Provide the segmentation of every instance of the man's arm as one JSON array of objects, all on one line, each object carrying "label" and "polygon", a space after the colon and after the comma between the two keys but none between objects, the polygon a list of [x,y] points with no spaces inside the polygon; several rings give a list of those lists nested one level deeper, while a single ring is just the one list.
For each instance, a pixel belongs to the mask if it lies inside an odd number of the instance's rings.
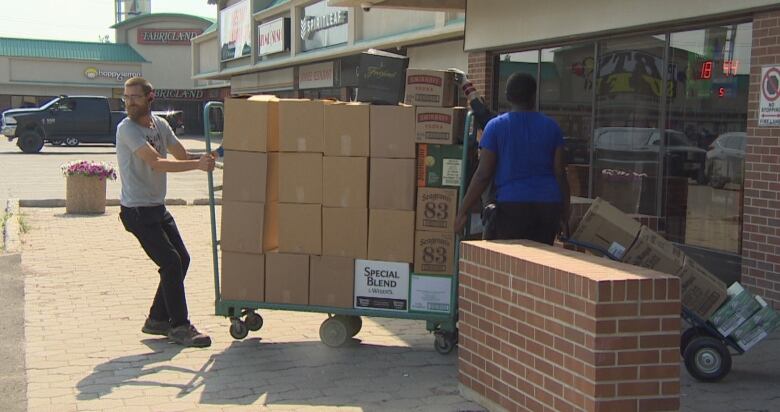
[{"label": "man's arm", "polygon": [[455,226],[455,232],[460,234],[465,226],[468,214],[476,202],[479,201],[482,194],[493,179],[496,167],[497,157],[495,153],[486,149],[480,149],[480,161],[469,185],[457,216]]},{"label": "man's arm", "polygon": [[175,159],[180,160],[195,160],[199,159],[199,156],[188,152],[186,150],[179,140],[175,139],[172,144],[168,145],[168,149]]},{"label": "man's arm", "polygon": [[[204,155],[196,160],[181,160],[175,155],[176,159],[167,159],[162,157],[149,143],[136,150],[135,154],[138,156],[155,171],[168,173],[169,172],[182,172],[194,170],[213,171],[215,162],[211,155]],[[186,152],[182,147],[181,149],[186,156]]]}]

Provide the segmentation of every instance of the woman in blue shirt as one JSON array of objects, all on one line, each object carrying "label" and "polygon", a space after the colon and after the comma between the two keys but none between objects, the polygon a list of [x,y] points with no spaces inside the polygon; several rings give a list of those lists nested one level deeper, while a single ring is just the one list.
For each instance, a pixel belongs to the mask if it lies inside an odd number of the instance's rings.
[{"label": "woman in blue shirt", "polygon": [[467,215],[491,181],[495,184],[496,194],[495,239],[528,239],[552,245],[562,222],[568,221],[570,198],[566,174],[563,137],[559,126],[554,120],[535,110],[536,81],[529,74],[515,73],[508,78],[506,89],[506,98],[512,105],[512,110],[491,120],[487,125],[480,141],[480,161],[467,191],[456,221],[456,231],[460,233],[465,225]]}]

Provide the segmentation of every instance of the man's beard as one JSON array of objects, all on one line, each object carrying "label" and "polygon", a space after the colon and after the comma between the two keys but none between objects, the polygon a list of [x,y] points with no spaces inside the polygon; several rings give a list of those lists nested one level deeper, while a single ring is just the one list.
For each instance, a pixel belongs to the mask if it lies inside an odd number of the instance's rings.
[{"label": "man's beard", "polygon": [[143,117],[149,113],[149,106],[147,105],[136,104],[127,107],[127,113],[128,117],[132,120],[139,120]]}]

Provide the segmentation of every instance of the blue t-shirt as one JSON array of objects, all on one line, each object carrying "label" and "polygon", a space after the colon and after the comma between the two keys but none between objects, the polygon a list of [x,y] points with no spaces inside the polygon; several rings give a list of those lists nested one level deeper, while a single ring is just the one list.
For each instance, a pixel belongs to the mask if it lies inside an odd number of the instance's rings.
[{"label": "blue t-shirt", "polygon": [[497,162],[494,182],[496,186],[497,202],[561,202],[561,192],[554,171],[554,157],[556,149],[564,144],[562,133],[557,123],[552,119],[538,112],[509,112],[496,117],[488,123],[480,141],[480,148],[488,150],[496,154]]}]

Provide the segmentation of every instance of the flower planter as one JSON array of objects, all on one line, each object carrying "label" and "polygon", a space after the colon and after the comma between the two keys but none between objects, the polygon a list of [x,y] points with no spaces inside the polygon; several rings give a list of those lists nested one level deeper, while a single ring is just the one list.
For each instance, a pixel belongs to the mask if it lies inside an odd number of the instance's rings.
[{"label": "flower planter", "polygon": [[66,176],[66,213],[71,214],[101,214],[105,213],[106,201],[106,179],[95,176],[71,175]]}]

